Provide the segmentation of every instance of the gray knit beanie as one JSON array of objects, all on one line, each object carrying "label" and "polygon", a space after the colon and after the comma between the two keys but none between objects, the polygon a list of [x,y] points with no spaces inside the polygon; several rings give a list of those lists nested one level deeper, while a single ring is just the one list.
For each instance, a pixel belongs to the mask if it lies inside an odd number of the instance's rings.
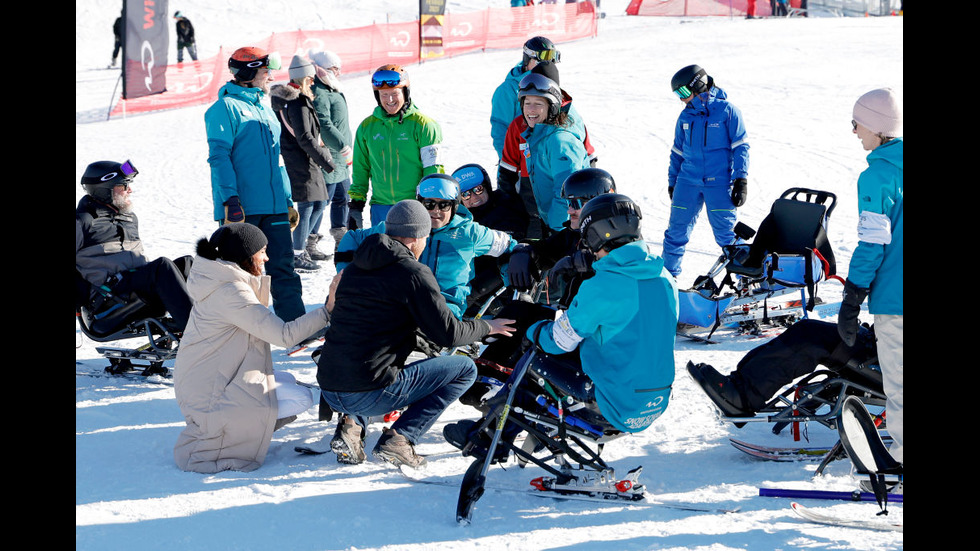
[{"label": "gray knit beanie", "polygon": [[311,77],[315,75],[315,70],[311,61],[299,55],[294,55],[288,70],[289,78],[292,80],[299,80],[306,77]]},{"label": "gray knit beanie", "polygon": [[891,88],[881,88],[866,93],[859,98],[853,107],[853,120],[875,133],[892,138],[902,136],[903,126],[902,108],[899,99]]},{"label": "gray knit beanie", "polygon": [[402,200],[395,204],[388,212],[385,222],[385,233],[390,236],[397,237],[420,238],[428,236],[431,231],[431,219],[427,211],[418,200]]}]

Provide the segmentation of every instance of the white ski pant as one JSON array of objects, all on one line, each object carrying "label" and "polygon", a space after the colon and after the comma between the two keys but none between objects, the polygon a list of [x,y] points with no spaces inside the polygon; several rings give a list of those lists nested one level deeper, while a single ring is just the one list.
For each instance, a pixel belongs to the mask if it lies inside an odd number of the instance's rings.
[{"label": "white ski pant", "polygon": [[877,350],[883,378],[883,385],[886,398],[886,422],[887,430],[893,441],[889,449],[892,456],[899,462],[903,462],[903,411],[904,407],[903,388],[903,315],[875,315],[875,330],[877,341]]},{"label": "white ski pant", "polygon": [[304,412],[314,405],[311,389],[297,384],[294,376],[290,373],[276,370],[274,373],[276,384],[275,392],[278,403],[278,412],[277,417],[280,419],[300,414]]}]

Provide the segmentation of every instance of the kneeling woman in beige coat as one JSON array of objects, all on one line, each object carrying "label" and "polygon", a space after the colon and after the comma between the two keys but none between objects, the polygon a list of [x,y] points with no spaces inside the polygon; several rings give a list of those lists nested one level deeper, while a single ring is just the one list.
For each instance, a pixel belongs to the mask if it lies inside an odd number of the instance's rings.
[{"label": "kneeling woman in beige coat", "polygon": [[[310,390],[298,385],[290,374],[273,370],[270,344],[287,347],[302,341],[326,326],[329,319],[330,302],[290,322],[284,322],[269,309],[270,277],[261,275],[266,257],[267,239],[261,230],[247,222],[223,225],[208,240],[202,239],[197,244],[197,257],[187,281],[188,291],[194,303],[188,324],[182,337],[174,368],[176,398],[187,423],[174,448],[175,462],[182,470],[209,473],[229,470],[251,471],[261,466],[268,450],[274,430],[314,404]],[[331,298],[339,277],[335,277],[330,292]]]}]

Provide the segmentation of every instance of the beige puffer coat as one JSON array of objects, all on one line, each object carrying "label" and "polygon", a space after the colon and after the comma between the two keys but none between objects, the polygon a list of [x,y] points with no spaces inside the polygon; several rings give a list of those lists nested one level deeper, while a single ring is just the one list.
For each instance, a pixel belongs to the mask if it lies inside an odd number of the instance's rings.
[{"label": "beige puffer coat", "polygon": [[270,301],[270,278],[253,276],[233,263],[220,260],[213,261],[197,256],[186,285],[194,304],[186,329],[181,340],[174,368],[176,397],[187,424],[177,441],[174,451],[175,462],[182,470],[209,473],[229,470],[251,471],[261,466],[268,450],[278,413],[270,343],[284,347],[292,346],[324,327],[330,318],[325,307],[318,308],[289,323],[284,322],[267,307]]}]

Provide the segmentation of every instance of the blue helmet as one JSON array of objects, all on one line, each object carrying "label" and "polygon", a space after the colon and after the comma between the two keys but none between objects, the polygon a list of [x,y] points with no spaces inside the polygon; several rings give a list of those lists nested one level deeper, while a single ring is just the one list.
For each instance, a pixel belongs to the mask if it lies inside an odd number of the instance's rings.
[{"label": "blue helmet", "polygon": [[420,181],[417,187],[417,196],[425,198],[454,200],[458,201],[460,189],[459,183],[453,176],[441,173],[435,173],[423,177]]},{"label": "blue helmet", "polygon": [[474,163],[470,163],[462,166],[455,170],[452,175],[458,182],[461,193],[469,191],[482,184],[487,192],[492,190],[492,183],[488,174],[484,168],[478,164]]}]

